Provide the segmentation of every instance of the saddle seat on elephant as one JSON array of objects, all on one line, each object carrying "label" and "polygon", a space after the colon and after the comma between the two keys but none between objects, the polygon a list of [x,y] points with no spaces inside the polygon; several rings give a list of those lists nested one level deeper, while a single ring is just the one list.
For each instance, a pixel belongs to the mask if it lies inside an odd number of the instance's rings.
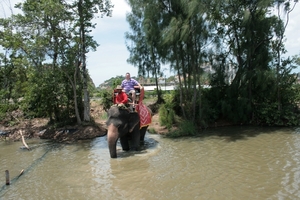
[{"label": "saddle seat on elephant", "polygon": [[[127,109],[131,112],[138,112],[139,115],[141,119],[141,127],[146,126],[148,126],[151,122],[152,114],[150,110],[148,110],[147,105],[146,107],[143,103],[144,95],[144,89],[140,90],[139,86],[135,86],[136,96],[135,108],[133,110],[133,105],[132,101],[131,94],[127,94],[128,96],[128,102],[130,103],[125,104],[125,106],[120,105],[118,106],[122,109]],[[117,94],[118,94],[116,89],[114,89],[113,97],[113,101],[114,105],[118,105],[116,102],[116,98]]]}]

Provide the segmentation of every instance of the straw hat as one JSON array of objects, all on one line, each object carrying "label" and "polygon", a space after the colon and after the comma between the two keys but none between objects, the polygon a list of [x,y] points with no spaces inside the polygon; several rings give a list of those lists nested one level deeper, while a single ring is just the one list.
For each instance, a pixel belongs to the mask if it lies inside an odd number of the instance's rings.
[{"label": "straw hat", "polygon": [[121,89],[122,91],[122,89],[121,85],[117,85],[116,89]]}]

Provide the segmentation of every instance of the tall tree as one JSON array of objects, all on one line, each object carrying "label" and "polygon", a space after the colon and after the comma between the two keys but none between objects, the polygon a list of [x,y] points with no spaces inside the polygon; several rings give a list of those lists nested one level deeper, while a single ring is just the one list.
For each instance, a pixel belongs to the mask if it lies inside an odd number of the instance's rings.
[{"label": "tall tree", "polygon": [[[265,71],[270,70],[269,62],[273,59],[269,49],[272,37],[272,31],[274,27],[274,17],[267,15],[272,2],[268,0],[252,1],[230,0],[228,1],[214,1],[216,9],[211,8],[212,14],[212,18],[216,20],[218,25],[218,33],[221,37],[223,45],[220,49],[224,51],[219,53],[224,55],[218,58],[225,59],[223,63],[229,68],[234,67],[236,72],[234,78],[230,84],[226,96],[230,99],[231,103],[221,103],[224,114],[232,118],[240,121],[247,120],[252,117],[254,99],[253,94],[255,93],[256,87],[260,87],[260,83],[258,77],[263,75]],[[219,67],[224,67],[224,65],[220,65],[215,69],[217,73],[224,74],[224,70],[220,70]],[[215,75],[215,77],[226,77],[223,75]],[[233,116],[229,116],[231,112]]]},{"label": "tall tree", "polygon": [[[39,107],[30,106],[28,107],[39,109],[43,108],[52,121],[59,121],[63,118],[62,115],[71,116],[75,114],[69,113],[68,109],[74,109],[77,117],[77,122],[81,123],[80,109],[82,98],[82,88],[84,88],[84,103],[89,104],[89,96],[87,88],[87,84],[89,80],[86,68],[85,54],[90,50],[95,50],[97,44],[88,33],[96,26],[90,21],[100,13],[101,17],[105,15],[110,15],[112,6],[109,0],[87,1],[82,0],[69,3],[69,1],[55,0],[48,1],[44,0],[39,1],[27,0],[15,6],[22,10],[24,14],[14,15],[10,18],[1,22],[4,31],[2,32],[5,36],[2,45],[16,53],[11,57],[22,56],[26,57],[29,62],[27,73],[31,73],[27,81],[31,82],[39,84],[28,84],[32,87],[28,89],[26,94],[29,105],[39,102]],[[84,121],[89,121],[89,105],[85,105],[84,114]],[[79,66],[82,66],[82,71],[83,77],[78,76]],[[7,24],[11,24],[14,30],[9,31]],[[69,77],[74,77],[73,81]],[[72,85],[73,90],[69,88]],[[70,95],[74,97],[70,99]],[[54,115],[56,119],[52,119]],[[46,82],[42,81],[49,80]]]},{"label": "tall tree", "polygon": [[[278,110],[280,111],[282,108],[281,93],[280,89],[282,84],[282,79],[283,81],[281,74],[284,73],[285,69],[283,65],[282,64],[282,56],[286,51],[284,47],[283,41],[286,28],[289,22],[289,16],[290,14],[294,9],[299,0],[295,0],[293,3],[291,0],[284,1],[280,0],[276,0],[275,4],[277,8],[277,19],[278,17],[277,25],[274,31],[275,33],[275,38],[272,43],[273,48],[276,59],[276,68],[277,88],[277,94]],[[284,19],[285,17],[285,21],[284,23]]]},{"label": "tall tree", "polygon": [[161,103],[163,102],[161,89],[158,84],[158,78],[162,75],[161,68],[162,60],[160,54],[157,52],[161,49],[160,46],[160,30],[158,22],[160,20],[159,16],[153,14],[152,12],[156,12],[157,2],[144,0],[140,1],[132,0],[127,0],[133,11],[127,15],[127,20],[132,30],[132,33],[126,32],[126,39],[131,41],[127,43],[127,47],[130,53],[130,57],[128,60],[128,62],[138,67],[138,71],[140,75],[145,76],[150,74],[155,77],[158,98],[157,103]]},{"label": "tall tree", "polygon": [[187,1],[175,0],[173,1],[160,1],[160,5],[161,11],[157,13],[162,13],[161,22],[162,33],[161,34],[163,47],[167,53],[161,55],[170,65],[172,69],[176,72],[179,79],[180,103],[183,115],[186,119],[195,123],[196,117],[200,117],[201,109],[201,77],[203,73],[203,68],[206,62],[205,59],[208,50],[207,45],[211,40],[213,31],[212,30],[213,26],[210,26],[207,12],[205,8],[209,6],[209,2],[203,1],[193,1],[195,0]]},{"label": "tall tree", "polygon": [[100,13],[102,18],[105,14],[107,16],[111,16],[112,6],[109,0],[80,0],[73,2],[71,7],[75,9],[75,13],[77,16],[77,22],[76,24],[79,28],[78,32],[79,36],[79,41],[80,46],[79,46],[81,69],[82,67],[83,81],[84,105],[84,121],[90,121],[90,102],[88,90],[87,78],[86,59],[86,55],[89,51],[90,48],[95,49],[97,46],[97,42],[93,41],[91,36],[89,34],[92,28],[95,28],[95,24],[92,23],[92,19],[96,18],[98,13]]},{"label": "tall tree", "polygon": [[[152,65],[152,71],[156,74],[161,74],[160,63],[170,64],[170,69],[176,71],[180,81],[179,88],[181,96],[181,103],[182,112],[185,118],[195,122],[196,115],[197,111],[196,107],[201,108],[201,104],[198,100],[201,96],[201,90],[196,86],[201,84],[200,77],[202,73],[201,67],[204,62],[205,52],[205,47],[209,39],[209,35],[208,26],[204,7],[206,2],[173,0],[167,1],[133,0],[129,1],[132,8],[132,14],[127,17],[133,30],[136,34],[134,38],[136,47],[142,47],[137,44],[144,44],[147,48],[147,64]],[[145,61],[141,55],[140,51],[135,51],[135,57]]]}]

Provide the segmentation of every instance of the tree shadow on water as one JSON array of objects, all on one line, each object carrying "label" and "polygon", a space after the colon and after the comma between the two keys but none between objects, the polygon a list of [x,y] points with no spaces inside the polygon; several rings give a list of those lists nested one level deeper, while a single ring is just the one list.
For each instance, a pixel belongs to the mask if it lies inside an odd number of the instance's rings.
[{"label": "tree shadow on water", "polygon": [[276,127],[246,126],[226,126],[228,127],[223,127],[213,128],[202,131],[199,135],[199,137],[205,138],[210,137],[216,137],[224,139],[228,142],[235,142],[241,140],[246,140],[250,138],[256,137],[262,134],[274,134],[280,132],[283,134],[289,134],[295,132],[295,128],[291,127]]}]

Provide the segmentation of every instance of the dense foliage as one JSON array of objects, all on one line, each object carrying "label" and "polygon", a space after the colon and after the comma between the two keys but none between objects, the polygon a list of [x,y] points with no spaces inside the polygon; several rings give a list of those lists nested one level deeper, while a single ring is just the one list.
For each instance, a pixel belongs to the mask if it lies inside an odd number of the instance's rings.
[{"label": "dense foliage", "polygon": [[[159,104],[164,103],[159,110],[162,114],[161,122],[169,128],[176,122],[176,116],[180,116],[181,128],[174,135],[193,134],[197,128],[204,128],[223,119],[231,123],[288,126],[300,124],[300,115],[298,106],[300,94],[296,76],[291,72],[300,62],[298,57],[285,58],[284,35],[289,16],[298,0],[259,0],[255,1],[241,0],[126,0],[133,10],[126,17],[132,31],[126,33],[127,45],[130,55],[127,61],[138,68],[139,76],[152,77],[156,85],[157,99]],[[110,16],[112,7],[109,0],[78,0],[74,1],[54,0],[26,0],[16,6],[23,12],[5,19],[0,19],[0,45],[4,50],[0,55],[0,118],[8,111],[19,109],[23,111],[26,117],[48,117],[51,122],[78,122],[89,120],[89,94],[96,91],[89,77],[86,65],[86,53],[96,49],[97,45],[90,34],[95,25],[91,22],[97,13]],[[177,83],[177,90],[165,96],[158,85],[158,79],[163,76],[166,69],[176,74],[173,81]],[[94,95],[101,98],[105,110],[109,105],[112,88],[119,84],[123,77],[117,77],[109,80],[104,88]],[[208,84],[209,88],[201,87]]]},{"label": "dense foliage", "polygon": [[[212,0],[208,1],[204,0],[128,0],[133,12],[128,14],[127,19],[131,28],[131,32],[127,33],[128,47],[130,54],[130,62],[139,68],[140,73],[150,72],[155,76],[161,73],[161,63],[170,66],[170,70],[176,73],[179,82],[178,89],[174,95],[174,110],[183,120],[202,128],[219,120],[223,120],[238,124],[285,125],[300,125],[298,104],[299,100],[299,88],[296,82],[297,76],[290,72],[296,67],[295,58],[285,58],[284,34],[290,13],[298,1],[287,0],[283,1],[269,0],[248,1],[242,0]],[[205,89],[200,86],[208,83],[211,89]],[[210,71],[209,80],[205,71]],[[162,113],[167,112],[162,107]]]},{"label": "dense foliage", "polygon": [[95,87],[88,74],[86,67],[86,53],[92,50],[95,50],[98,45],[93,39],[89,32],[96,26],[91,21],[100,14],[110,16],[112,6],[109,0],[78,0],[74,1],[54,0],[26,0],[20,3],[15,6],[20,9],[20,14],[12,15],[8,18],[4,18],[0,19],[0,45],[3,50],[0,54],[0,97],[1,117],[5,116],[4,112],[12,108],[17,109],[25,114],[23,115],[28,118],[39,117],[48,117],[52,123],[71,123],[76,122],[81,125],[82,120],[86,121],[90,121],[89,94]]}]

